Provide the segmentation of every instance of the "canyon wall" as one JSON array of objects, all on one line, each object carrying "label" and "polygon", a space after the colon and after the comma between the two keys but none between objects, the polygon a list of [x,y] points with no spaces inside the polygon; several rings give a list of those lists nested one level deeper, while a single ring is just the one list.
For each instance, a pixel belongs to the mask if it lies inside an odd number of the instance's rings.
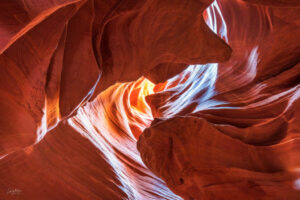
[{"label": "canyon wall", "polygon": [[300,3],[296,0],[266,0],[262,1],[248,0],[164,0],[122,0],[55,0],[49,1],[29,0],[1,1],[0,4],[0,156],[0,199],[137,199],[252,199],[300,199],[300,161],[299,157],[300,111]]}]

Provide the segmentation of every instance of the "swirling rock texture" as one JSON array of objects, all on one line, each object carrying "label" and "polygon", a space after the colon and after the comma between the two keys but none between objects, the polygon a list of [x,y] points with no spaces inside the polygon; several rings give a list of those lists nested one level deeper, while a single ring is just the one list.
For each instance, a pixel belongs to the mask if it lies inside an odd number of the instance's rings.
[{"label": "swirling rock texture", "polygon": [[[151,126],[144,131],[138,142],[138,148],[145,163],[155,174],[162,178],[175,193],[187,199],[300,199],[299,186],[299,124],[299,94],[300,69],[299,60],[299,28],[299,15],[285,16],[283,11],[297,12],[298,8],[252,7],[247,4],[231,3],[231,5],[225,1],[220,1],[220,8],[224,10],[224,17],[228,27],[228,40],[233,50],[233,55],[229,61],[219,66],[213,92],[208,80],[202,81],[204,74],[208,75],[213,73],[208,69],[215,67],[210,65],[202,66],[204,73],[197,80],[203,85],[199,88],[194,82],[181,78],[195,76],[192,70],[174,78],[171,82],[177,82],[175,88],[154,94],[147,97],[156,117],[170,118],[153,121]],[[258,9],[266,9],[260,20],[255,20],[244,17],[245,13],[238,13],[242,18],[238,20],[229,15],[227,20],[225,10],[234,9],[237,13],[248,9],[258,13]],[[245,25],[237,32],[233,32],[231,25],[240,26],[237,22]],[[189,98],[185,98],[187,94],[191,94]]]},{"label": "swirling rock texture", "polygon": [[300,199],[300,40],[300,5],[298,0],[184,0],[50,0],[16,0],[12,1],[0,1],[0,78],[0,199],[102,199],[106,200],[117,199],[218,199]]}]

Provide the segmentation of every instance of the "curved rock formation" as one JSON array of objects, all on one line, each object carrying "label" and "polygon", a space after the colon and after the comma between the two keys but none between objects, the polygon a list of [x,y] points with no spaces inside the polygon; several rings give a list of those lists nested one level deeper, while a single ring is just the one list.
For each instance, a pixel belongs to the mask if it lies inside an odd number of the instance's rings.
[{"label": "curved rock formation", "polygon": [[[228,39],[233,49],[233,55],[229,61],[218,66],[217,78],[215,80],[214,65],[197,66],[203,68],[200,73],[194,73],[195,67],[179,75],[168,82],[165,90],[147,97],[154,116],[164,118],[155,120],[150,127],[145,130],[138,141],[138,148],[145,163],[156,175],[162,178],[175,193],[187,199],[299,199],[299,170],[300,166],[299,153],[299,133],[300,127],[299,114],[300,96],[299,83],[300,78],[299,51],[299,15],[284,16],[282,12],[288,8],[268,8],[265,17],[255,22],[259,24],[254,31],[251,23],[244,23],[244,31],[239,33],[229,31]],[[224,13],[224,18],[229,27],[236,19]],[[247,4],[233,3],[231,5],[237,11]],[[221,9],[228,11],[229,4],[220,3]],[[293,9],[289,8],[292,13],[296,13],[297,8]],[[248,7],[249,11],[259,7]],[[246,17],[239,21],[248,22]],[[191,80],[191,76],[198,77]]]},{"label": "curved rock formation", "polygon": [[[237,128],[224,125],[216,126],[202,118],[189,116],[183,117],[176,117],[166,120],[153,122],[150,128],[146,129],[138,141],[138,148],[141,153],[141,157],[146,164],[153,172],[166,181],[167,185],[177,194],[181,196],[185,199],[226,199],[230,198],[247,199],[298,199],[300,194],[295,185],[299,174],[299,167],[300,163],[298,145],[299,147],[299,140],[289,137],[279,143],[271,145],[261,144],[259,145],[249,144],[252,139],[258,140],[268,133],[272,131],[272,125],[277,128],[277,133],[282,130],[272,124],[262,130],[249,130],[245,131]],[[272,136],[277,137],[274,133]]]},{"label": "curved rock formation", "polygon": [[[132,81],[136,80],[151,69],[164,63],[178,63],[187,64],[225,61],[231,55],[231,49],[226,43],[213,33],[205,23],[201,14],[211,1],[190,1],[186,3],[182,1],[175,3],[171,1],[142,1],[138,2],[124,1],[120,2],[114,1],[76,0],[64,0],[48,1],[38,4],[34,1],[19,1],[1,2],[1,43],[1,80],[5,81],[3,85],[2,116],[10,115],[9,118],[2,117],[1,124],[9,124],[4,132],[11,132],[15,134],[6,134],[2,146],[1,155],[9,153],[34,143],[36,130],[38,133],[37,141],[41,140],[47,131],[54,127],[61,120],[74,115],[77,109],[88,101],[93,94],[97,95],[102,91],[117,82]],[[19,120],[17,128],[12,124],[14,120]],[[180,67],[176,72],[182,71],[184,67]],[[9,98],[11,103],[6,105]]]},{"label": "curved rock formation", "polygon": [[155,199],[287,199],[299,199],[300,182],[299,165],[299,110],[300,50],[299,46],[300,20],[298,1],[267,0],[263,1],[247,0],[143,0],[139,1],[125,0],[15,0],[0,2],[0,139],[0,199],[128,199],[132,200]]}]

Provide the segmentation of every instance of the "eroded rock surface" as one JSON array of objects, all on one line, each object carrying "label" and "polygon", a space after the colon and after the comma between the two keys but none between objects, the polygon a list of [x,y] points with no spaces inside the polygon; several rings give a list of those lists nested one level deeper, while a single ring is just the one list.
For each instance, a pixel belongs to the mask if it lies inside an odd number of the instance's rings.
[{"label": "eroded rock surface", "polygon": [[299,177],[299,71],[299,29],[300,21],[298,1],[267,0],[263,1],[247,0],[139,0],[44,0],[2,0],[0,6],[0,199],[128,199],[132,200],[161,199],[179,200],[183,198],[206,199],[299,199],[300,182]]},{"label": "eroded rock surface", "polygon": [[[153,123],[151,127],[146,129],[140,138],[137,145],[143,160],[148,167],[157,175],[162,178],[173,191],[186,199],[226,199],[230,198],[247,199],[299,199],[300,192],[295,189],[294,183],[299,175],[297,169],[300,165],[299,152],[298,148],[299,144],[299,140],[291,140],[283,141],[274,145],[254,145],[248,144],[243,140],[228,134],[217,128],[213,124],[202,118],[190,116],[184,117],[177,117]],[[248,134],[240,132],[237,134],[243,134],[245,138],[252,138],[251,134],[257,134],[257,131],[249,131]]]},{"label": "eroded rock surface", "polygon": [[110,86],[118,82],[134,81],[144,75],[154,76],[150,69],[168,64],[175,72],[161,71],[161,77],[152,78],[158,82],[164,81],[183,70],[186,65],[195,63],[220,62],[227,60],[231,54],[231,48],[209,28],[202,17],[202,13],[212,1],[155,1],[151,0],[135,1],[128,0],[124,1],[76,0],[60,0],[39,2],[33,0],[1,1],[0,28],[0,59],[2,88],[0,101],[1,115],[0,123],[2,128],[3,138],[0,142],[0,156],[23,148],[41,140],[47,131],[55,127],[60,121],[75,115],[78,108],[95,98],[98,94]]},{"label": "eroded rock surface", "polygon": [[[300,90],[299,39],[299,11],[297,7],[287,6],[290,1],[270,7],[252,4],[222,1],[219,8],[225,12],[223,16],[228,25],[228,41],[234,51],[229,61],[221,64],[211,64],[191,66],[180,74],[160,85],[164,87],[162,91],[149,95],[146,99],[152,110],[153,116],[158,118],[145,130],[138,141],[138,148],[145,163],[156,175],[165,180],[168,186],[177,194],[187,199],[299,199],[299,140],[300,136],[299,105]],[[265,9],[263,16],[254,16],[259,13],[258,9]],[[280,1],[257,1],[257,3],[275,3]],[[288,16],[283,13],[288,11],[292,14]],[[218,29],[216,31],[221,35],[222,31]],[[244,24],[243,28],[237,24]]]}]

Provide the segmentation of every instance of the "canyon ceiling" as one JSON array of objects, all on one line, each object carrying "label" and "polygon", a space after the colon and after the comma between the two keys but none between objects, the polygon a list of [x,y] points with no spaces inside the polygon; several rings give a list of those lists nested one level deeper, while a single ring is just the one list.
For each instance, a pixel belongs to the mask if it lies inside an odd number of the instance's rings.
[{"label": "canyon ceiling", "polygon": [[137,200],[159,199],[178,200],[227,200],[231,199],[268,200],[300,200],[300,0],[43,0],[0,0],[0,200],[82,200],[116,200],[120,199]]}]

